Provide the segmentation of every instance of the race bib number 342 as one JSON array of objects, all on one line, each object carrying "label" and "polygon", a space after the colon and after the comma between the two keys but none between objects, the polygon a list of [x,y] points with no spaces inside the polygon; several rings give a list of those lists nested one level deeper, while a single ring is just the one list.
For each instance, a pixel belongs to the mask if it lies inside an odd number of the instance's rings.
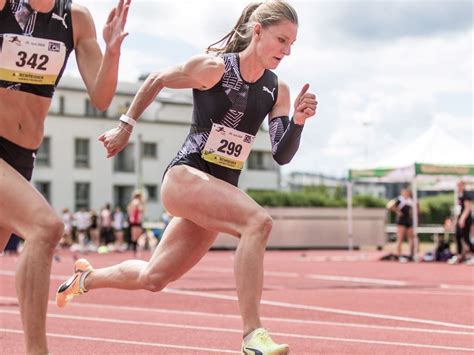
[{"label": "race bib number 342", "polygon": [[62,42],[14,34],[3,34],[3,39],[0,50],[0,80],[8,81],[18,83],[24,83],[42,85],[54,85],[64,63],[66,52],[66,47]]},{"label": "race bib number 342", "polygon": [[245,162],[248,157],[255,137],[247,133],[217,124],[213,124],[209,137],[200,157],[209,162],[232,169],[241,170]]}]

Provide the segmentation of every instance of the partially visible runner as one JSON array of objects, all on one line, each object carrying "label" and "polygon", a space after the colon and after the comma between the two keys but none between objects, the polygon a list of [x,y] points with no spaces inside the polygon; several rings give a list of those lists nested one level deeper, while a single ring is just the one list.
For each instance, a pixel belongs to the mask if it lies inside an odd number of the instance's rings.
[{"label": "partially visible runner", "polygon": [[113,216],[113,226],[115,238],[115,251],[119,251],[120,252],[124,251],[123,249],[124,235],[123,231],[125,219],[124,221],[124,214],[122,211],[120,206],[116,206],[115,209]]},{"label": "partially visible runner", "polygon": [[454,264],[466,261],[466,255],[469,253],[474,254],[474,244],[470,241],[470,236],[472,221],[472,198],[469,192],[466,191],[464,181],[459,181],[457,184],[457,211],[455,231],[456,245],[456,254],[447,263]]},{"label": "partially visible runner", "polygon": [[93,104],[101,110],[106,109],[114,96],[116,88],[121,44],[127,34],[123,32],[131,0],[120,0],[117,7],[112,10],[103,31],[106,50],[103,56],[97,41],[94,22],[88,10],[83,6],[72,4],[70,0],[0,0],[0,243],[0,251],[4,248],[12,233],[20,235],[26,242],[19,259],[16,275],[16,287],[24,333],[27,354],[44,354],[48,352],[46,334],[46,318],[50,273],[54,250],[64,231],[64,223],[35,188],[30,184],[36,152],[42,141],[44,133],[44,124],[55,89],[63,73],[70,53],[75,50],[78,67]]},{"label": "partially visible runner", "polygon": [[[305,84],[295,101],[293,118],[289,120],[290,106],[289,87],[270,70],[276,68],[284,57],[290,55],[292,45],[296,39],[298,24],[297,14],[291,5],[283,1],[271,0],[262,3],[252,3],[246,7],[236,25],[226,37],[209,47],[208,52],[218,53],[194,56],[184,64],[163,72],[150,74],[135,97],[126,115],[122,116],[118,127],[104,133],[100,138],[110,158],[126,147],[135,123],[163,88],[192,88],[194,99],[193,124],[183,146],[166,171],[162,185],[162,199],[166,209],[174,216],[165,231],[162,239],[149,261],[131,260],[106,268],[94,270],[86,259],[77,260],[73,277],[59,287],[56,298],[58,306],[63,307],[75,296],[94,289],[101,288],[160,291],[170,282],[178,279],[195,265],[207,252],[220,232],[228,233],[240,239],[235,256],[235,275],[240,309],[243,322],[243,335],[242,354],[288,354],[289,345],[275,343],[262,326],[259,310],[263,284],[263,261],[265,248],[272,226],[272,220],[268,213],[237,187],[240,173],[251,149],[252,143],[265,117],[269,117],[270,135],[274,159],[280,164],[288,163],[297,151],[305,121],[316,113],[316,96],[308,92],[309,85]],[[224,42],[223,48],[213,47]]]},{"label": "partially visible runner", "polygon": [[[400,262],[413,261],[416,252],[415,248],[413,228],[413,203],[411,190],[404,188],[400,190],[400,195],[395,199],[389,202],[389,210],[396,214],[397,236],[397,245],[396,250],[398,259]],[[408,260],[402,253],[402,245],[405,235],[407,236],[409,247]]]},{"label": "partially visible runner", "polygon": [[128,220],[130,229],[130,242],[132,246],[132,249],[135,255],[137,254],[137,246],[140,238],[143,233],[143,224],[144,207],[143,194],[139,191],[133,192],[133,194],[130,202],[127,207]]}]

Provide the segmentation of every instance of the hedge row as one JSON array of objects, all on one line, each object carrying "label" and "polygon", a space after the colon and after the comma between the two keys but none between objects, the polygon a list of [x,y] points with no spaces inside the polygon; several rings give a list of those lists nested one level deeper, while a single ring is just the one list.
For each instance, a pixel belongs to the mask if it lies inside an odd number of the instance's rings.
[{"label": "hedge row", "polygon": [[[259,204],[266,207],[326,207],[343,208],[347,206],[347,201],[342,194],[342,190],[329,190],[322,186],[318,186],[299,192],[286,192],[262,190],[250,190],[246,192]],[[422,198],[419,203],[420,209],[420,223],[425,224],[443,224],[445,219],[451,215],[453,203],[453,194],[442,194],[440,195]],[[378,208],[384,208],[388,200],[366,195],[357,195],[353,197],[353,207]],[[394,219],[392,215],[390,219],[393,223]]]}]

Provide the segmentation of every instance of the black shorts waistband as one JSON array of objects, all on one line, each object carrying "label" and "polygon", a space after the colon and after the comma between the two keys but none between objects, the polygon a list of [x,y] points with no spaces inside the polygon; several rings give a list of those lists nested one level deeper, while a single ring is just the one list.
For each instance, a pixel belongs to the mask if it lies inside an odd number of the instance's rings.
[{"label": "black shorts waistband", "polygon": [[0,136],[0,159],[2,159],[6,162],[29,181],[31,180],[37,149],[33,150],[22,147]]}]

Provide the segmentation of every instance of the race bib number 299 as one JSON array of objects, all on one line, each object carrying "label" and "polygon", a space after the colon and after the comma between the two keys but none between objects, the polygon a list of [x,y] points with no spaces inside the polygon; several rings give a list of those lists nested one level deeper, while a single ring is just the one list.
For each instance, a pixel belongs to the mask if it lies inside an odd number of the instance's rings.
[{"label": "race bib number 299", "polygon": [[241,170],[245,162],[248,157],[255,137],[246,133],[227,127],[217,124],[213,124],[212,129],[201,156],[205,160],[212,163],[232,169]]},{"label": "race bib number 299", "polygon": [[66,48],[64,43],[56,41],[14,34],[3,34],[3,39],[0,50],[0,80],[8,81],[18,83],[24,83],[42,85],[54,85],[64,63],[66,52]]}]

